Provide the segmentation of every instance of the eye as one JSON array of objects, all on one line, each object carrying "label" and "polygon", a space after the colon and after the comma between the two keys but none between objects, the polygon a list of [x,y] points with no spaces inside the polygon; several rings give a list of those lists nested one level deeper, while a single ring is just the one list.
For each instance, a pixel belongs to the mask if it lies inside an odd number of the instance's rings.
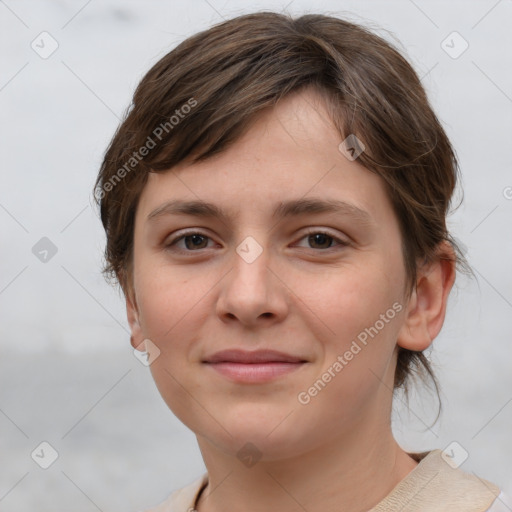
[{"label": "eye", "polygon": [[336,237],[332,235],[327,232],[321,231],[312,230],[305,234],[300,240],[307,239],[307,243],[318,247],[309,247],[312,248],[317,248],[321,250],[333,249],[332,242],[336,242],[340,246],[348,246],[349,243]]},{"label": "eye", "polygon": [[[200,232],[191,232],[193,231],[184,233],[165,244],[165,248],[171,250],[175,245],[179,251],[188,252],[193,252],[198,249],[206,249],[205,241],[211,238]],[[178,243],[183,241],[185,248],[179,246]]]},{"label": "eye", "polygon": [[[168,250],[177,250],[183,252],[195,252],[195,251],[208,248],[208,240],[212,240],[210,237],[200,232],[190,231],[182,234],[170,240],[164,247]],[[324,231],[310,230],[300,240],[306,239],[311,248],[325,251],[336,247],[336,245],[343,247],[349,245],[349,243]],[[184,245],[179,246],[182,241]]]}]

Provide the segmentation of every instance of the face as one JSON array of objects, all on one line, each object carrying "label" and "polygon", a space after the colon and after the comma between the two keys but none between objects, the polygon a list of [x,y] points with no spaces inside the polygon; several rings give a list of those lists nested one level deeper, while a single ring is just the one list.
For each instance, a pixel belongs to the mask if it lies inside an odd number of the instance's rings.
[{"label": "face", "polygon": [[[135,346],[148,339],[161,351],[149,367],[162,397],[177,417],[198,435],[226,453],[235,453],[249,441],[269,460],[300,453],[372,425],[387,424],[390,412],[397,338],[404,321],[406,277],[398,222],[380,177],[345,156],[338,147],[342,141],[331,122],[320,97],[313,91],[304,90],[284,98],[277,107],[260,115],[243,137],[226,151],[200,164],[181,164],[165,173],[151,174],[138,203],[134,232],[133,275],[134,298],[126,302]],[[214,355],[223,350],[243,350],[252,362],[242,362],[232,355]],[[192,201],[209,203],[212,208],[184,204]],[[267,350],[282,354],[262,353],[257,365],[254,352]]]}]

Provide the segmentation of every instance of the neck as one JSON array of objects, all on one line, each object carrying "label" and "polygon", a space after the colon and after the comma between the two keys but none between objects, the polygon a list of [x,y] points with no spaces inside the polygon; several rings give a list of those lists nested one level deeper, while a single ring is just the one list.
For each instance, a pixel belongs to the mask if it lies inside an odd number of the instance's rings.
[{"label": "neck", "polygon": [[219,450],[205,438],[198,436],[198,442],[208,471],[208,486],[202,494],[196,508],[197,512],[227,512],[243,510],[247,512],[260,512],[277,509],[283,512],[317,512],[329,510],[359,512],[366,511],[378,504],[406,475],[416,467],[417,463],[402,450],[393,438],[390,427],[373,432],[363,424],[350,436],[343,436],[293,458],[267,461],[261,460],[251,467],[246,467],[237,458]]}]

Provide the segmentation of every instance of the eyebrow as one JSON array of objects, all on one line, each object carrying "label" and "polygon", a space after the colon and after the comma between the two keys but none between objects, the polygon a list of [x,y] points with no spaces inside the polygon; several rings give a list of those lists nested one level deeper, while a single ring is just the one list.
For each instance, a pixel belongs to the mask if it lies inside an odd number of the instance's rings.
[{"label": "eyebrow", "polygon": [[[371,225],[375,225],[375,222],[369,213],[353,204],[338,200],[331,199],[309,198],[301,198],[280,202],[274,210],[272,217],[282,219],[306,214],[329,213],[338,213],[349,217],[362,224]],[[152,221],[166,215],[188,215],[203,218],[218,218],[224,221],[228,220],[229,216],[222,208],[215,204],[199,200],[192,200],[188,201],[180,200],[171,200],[161,205],[151,212],[147,217],[147,221]]]}]

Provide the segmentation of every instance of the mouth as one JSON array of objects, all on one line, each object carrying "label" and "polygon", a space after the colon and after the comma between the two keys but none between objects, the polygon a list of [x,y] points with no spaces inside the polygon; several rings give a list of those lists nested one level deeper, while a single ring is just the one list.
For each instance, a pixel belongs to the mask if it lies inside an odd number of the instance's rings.
[{"label": "mouth", "polygon": [[250,352],[236,349],[217,352],[202,362],[213,369],[213,370],[232,381],[242,383],[260,383],[282,377],[295,371],[304,366],[307,361],[303,358],[284,353],[271,350],[261,350]]}]

